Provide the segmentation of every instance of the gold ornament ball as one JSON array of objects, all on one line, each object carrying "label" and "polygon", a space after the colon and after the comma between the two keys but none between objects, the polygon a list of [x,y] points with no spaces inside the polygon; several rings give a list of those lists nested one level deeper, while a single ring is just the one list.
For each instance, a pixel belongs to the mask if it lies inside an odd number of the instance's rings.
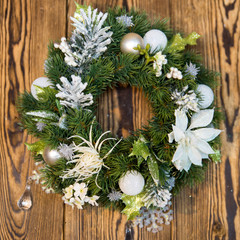
[{"label": "gold ornament ball", "polygon": [[47,164],[51,166],[56,164],[57,161],[61,158],[62,158],[62,157],[58,151],[54,149],[49,148],[51,147],[46,147],[43,152],[43,156],[44,160]]},{"label": "gold ornament ball", "polygon": [[122,39],[120,43],[120,48],[122,53],[126,53],[139,54],[139,51],[134,49],[133,48],[137,47],[138,43],[142,48],[144,47],[144,43],[143,38],[139,35],[135,33],[127,33]]}]

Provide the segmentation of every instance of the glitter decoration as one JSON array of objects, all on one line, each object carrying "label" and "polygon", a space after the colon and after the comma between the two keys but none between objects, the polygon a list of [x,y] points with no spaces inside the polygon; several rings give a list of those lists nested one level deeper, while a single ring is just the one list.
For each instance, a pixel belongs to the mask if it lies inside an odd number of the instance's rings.
[{"label": "glitter decoration", "polygon": [[73,156],[73,145],[61,144],[60,145],[58,148],[59,153],[65,158],[68,160],[72,160]]},{"label": "glitter decoration", "polygon": [[[59,49],[63,52],[65,56],[64,60],[69,66],[74,68],[79,72],[77,73],[82,73],[83,69],[86,69],[91,61],[99,57],[107,50],[107,46],[111,43],[111,37],[114,32],[108,31],[111,26],[103,27],[103,25],[108,15],[107,13],[103,14],[101,11],[98,15],[97,13],[97,9],[92,10],[90,5],[87,10],[80,8],[77,15],[77,18],[71,17],[71,19],[75,28],[72,35],[71,39],[67,42],[66,38],[62,38],[60,44],[55,43],[54,47]],[[77,44],[81,41],[81,45]]]},{"label": "glitter decoration", "polygon": [[112,190],[112,192],[108,194],[108,197],[110,201],[116,201],[120,200],[120,199],[122,195],[122,193],[120,191]]},{"label": "glitter decoration", "polygon": [[38,131],[41,132],[42,132],[46,125],[45,123],[41,122],[37,122],[36,125]]},{"label": "glitter decoration", "polygon": [[132,16],[127,16],[126,14],[119,17],[116,17],[117,22],[120,24],[121,24],[126,27],[133,27],[134,25],[132,21],[133,16],[132,18]]},{"label": "glitter decoration", "polygon": [[60,99],[60,104],[64,106],[78,109],[81,108],[79,107],[84,108],[93,104],[93,98],[92,94],[84,94],[84,92],[83,92],[86,88],[87,87],[87,83],[82,83],[81,77],[73,75],[71,75],[72,81],[70,82],[67,78],[63,77],[60,78],[61,82],[62,82],[62,86],[59,84],[56,85],[59,90],[59,91],[56,95],[56,97],[62,99],[61,101]]},{"label": "glitter decoration", "polygon": [[163,208],[152,209],[148,209],[144,207],[143,206],[140,210],[140,215],[136,217],[135,221],[134,222],[134,226],[139,226],[140,228],[144,228],[142,227],[147,226],[147,230],[151,232],[156,233],[162,230],[163,229],[162,225],[164,224],[169,225],[173,218],[173,212],[170,208],[171,204],[172,204],[170,200],[167,205]]},{"label": "glitter decoration", "polygon": [[155,207],[159,207],[162,208],[166,206],[171,199],[172,195],[169,190],[164,188],[158,187],[157,188],[155,184],[152,184],[146,188],[147,190],[145,196],[144,195],[143,200],[145,203],[144,205],[148,208],[151,206]]},{"label": "glitter decoration", "polygon": [[183,110],[181,111],[187,112],[190,110],[196,112],[197,112],[200,110],[198,106],[198,99],[196,93],[192,90],[191,90],[187,92],[188,86],[188,85],[184,87],[182,91],[175,90],[172,94],[171,98],[172,98],[179,107],[178,110]]},{"label": "glitter decoration", "polygon": [[196,67],[196,64],[192,64],[190,61],[189,65],[187,64],[186,63],[186,68],[185,73],[189,75],[192,75],[190,76],[194,79],[196,79],[197,75],[200,70],[200,67]]}]

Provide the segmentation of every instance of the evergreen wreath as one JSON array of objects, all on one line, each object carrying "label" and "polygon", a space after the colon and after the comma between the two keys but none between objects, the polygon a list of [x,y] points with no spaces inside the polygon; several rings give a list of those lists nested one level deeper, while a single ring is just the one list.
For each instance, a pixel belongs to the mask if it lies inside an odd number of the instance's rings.
[{"label": "evergreen wreath", "polygon": [[[77,5],[76,12],[71,19],[75,28],[70,39],[62,38],[60,43],[50,43],[48,58],[45,63],[45,74],[48,78],[40,78],[34,81],[30,93],[26,91],[19,96],[18,107],[22,127],[39,140],[34,143],[26,144],[39,166],[31,178],[41,183],[45,191],[63,194],[64,203],[82,209],[84,204],[117,208],[131,220],[135,219],[135,225],[148,226],[148,230],[155,232],[161,230],[161,223],[168,224],[172,218],[171,199],[184,185],[191,185],[202,180],[209,160],[216,162],[220,161],[219,142],[218,136],[221,131],[213,127],[218,125],[220,114],[213,107],[213,89],[217,84],[218,74],[205,68],[201,62],[201,57],[185,45],[195,45],[199,35],[194,32],[185,37],[169,28],[165,19],[152,22],[148,20],[146,13],[134,10],[127,12],[121,8],[109,9],[105,14],[89,7]],[[105,90],[119,85],[140,87],[151,104],[154,117],[150,120],[148,125],[143,127],[124,139],[113,136],[110,131],[103,132],[95,117],[98,99]]]}]

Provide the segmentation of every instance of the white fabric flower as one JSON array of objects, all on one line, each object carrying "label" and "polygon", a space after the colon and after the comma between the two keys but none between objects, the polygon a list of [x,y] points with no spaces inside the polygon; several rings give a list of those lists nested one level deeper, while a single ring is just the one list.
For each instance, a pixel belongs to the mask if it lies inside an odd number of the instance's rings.
[{"label": "white fabric flower", "polygon": [[99,196],[94,195],[91,197],[86,197],[85,201],[92,205],[93,206],[98,206],[98,203],[95,201],[99,199]]},{"label": "white fabric flower", "polygon": [[[203,128],[210,124],[213,118],[214,113],[214,109],[208,109],[206,110],[202,110],[197,113],[193,114],[189,128],[187,130],[188,122],[188,117],[184,111],[176,110],[175,113],[176,121],[174,126],[173,124],[173,131],[169,135],[169,142],[172,143],[174,139],[178,144],[178,146],[174,155],[172,161],[176,168],[181,171],[183,170],[187,171],[190,169],[191,163],[202,167],[202,159],[207,158],[209,154],[214,154],[214,152],[210,145],[207,142],[211,141],[221,133],[221,130],[216,129],[212,128]],[[196,128],[200,128],[201,129],[192,130]]]},{"label": "white fabric flower", "polygon": [[70,185],[70,186],[64,189],[64,193],[65,193],[64,197],[67,199],[70,199],[73,195],[73,185]]},{"label": "white fabric flower", "polygon": [[76,197],[75,198],[74,204],[77,206],[78,209],[83,209],[83,207],[82,207],[84,204],[85,203],[84,200],[80,199],[82,198]]},{"label": "white fabric flower", "polygon": [[75,205],[78,209],[83,209],[83,205],[86,203],[88,203],[92,205],[93,206],[98,206],[97,200],[99,199],[99,196],[94,195],[92,196],[87,196],[88,187],[87,186],[84,182],[80,183],[76,182],[74,184],[69,186],[62,190],[65,195],[62,198],[66,204],[70,205],[73,209]]},{"label": "white fabric flower", "polygon": [[75,190],[74,195],[76,197],[80,197],[83,201],[86,196],[88,189],[85,183],[80,183],[82,184],[76,183],[74,185],[74,192]]},{"label": "white fabric flower", "polygon": [[154,56],[155,62],[154,60],[153,67],[155,71],[156,69],[156,77],[160,77],[162,74],[162,65],[165,64],[163,65],[167,64],[166,54],[165,56],[164,54],[163,56],[162,51],[157,52]]},{"label": "white fabric flower", "polygon": [[71,208],[74,208],[75,198],[71,197],[73,198],[67,199],[66,199],[64,195],[62,198],[62,199],[64,202],[64,203],[69,205],[73,207]]}]

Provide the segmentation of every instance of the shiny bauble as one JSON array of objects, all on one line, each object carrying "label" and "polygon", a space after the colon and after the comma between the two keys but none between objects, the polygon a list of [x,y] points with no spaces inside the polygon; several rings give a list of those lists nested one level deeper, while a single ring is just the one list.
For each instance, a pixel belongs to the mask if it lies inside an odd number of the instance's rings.
[{"label": "shiny bauble", "polygon": [[208,108],[212,103],[214,99],[214,94],[211,88],[204,84],[199,84],[196,91],[200,94],[201,100],[199,102],[199,107],[202,109]]},{"label": "shiny bauble", "polygon": [[145,183],[143,176],[137,171],[129,171],[119,179],[119,186],[121,190],[121,191],[127,195],[129,195],[133,196],[139,194],[143,190]]},{"label": "shiny bauble", "polygon": [[52,149],[49,147],[45,147],[44,151],[43,152],[43,158],[46,163],[51,166],[56,164],[57,161],[61,158],[62,158],[62,157],[58,151],[54,149]]},{"label": "shiny bauble", "polygon": [[144,41],[144,46],[145,48],[148,43],[150,46],[150,53],[152,53],[156,51],[162,50],[166,47],[167,43],[167,38],[165,34],[162,31],[155,29],[148,31],[145,35],[143,39]]},{"label": "shiny bauble", "polygon": [[36,90],[35,86],[38,86],[42,88],[50,86],[54,86],[53,85],[48,78],[44,77],[40,77],[40,78],[35,79],[32,84],[31,87],[31,92],[34,98],[38,100],[37,94],[37,90]]},{"label": "shiny bauble", "polygon": [[126,53],[139,54],[139,51],[134,49],[139,44],[143,49],[144,45],[143,38],[139,35],[135,33],[127,33],[122,39],[120,43],[120,48],[122,53]]}]

